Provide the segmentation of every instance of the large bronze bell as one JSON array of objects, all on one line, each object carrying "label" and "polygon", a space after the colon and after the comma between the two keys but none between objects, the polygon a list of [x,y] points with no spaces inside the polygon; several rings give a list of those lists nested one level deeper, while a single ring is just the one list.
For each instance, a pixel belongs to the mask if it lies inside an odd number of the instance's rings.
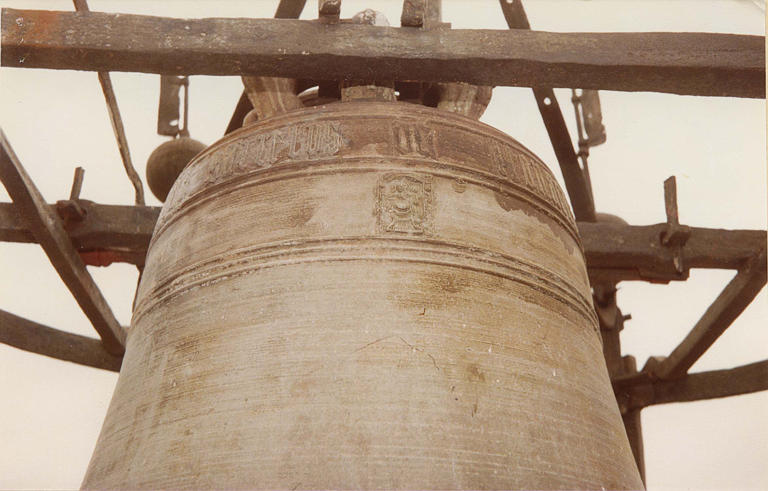
[{"label": "large bronze bell", "polygon": [[159,218],[139,289],[120,378],[84,482],[84,488],[443,489],[613,489],[642,487],[608,378],[577,229],[564,196],[547,167],[527,149],[508,136],[471,118],[407,103],[349,102],[302,109],[265,119],[229,135],[197,156],[176,181]]}]

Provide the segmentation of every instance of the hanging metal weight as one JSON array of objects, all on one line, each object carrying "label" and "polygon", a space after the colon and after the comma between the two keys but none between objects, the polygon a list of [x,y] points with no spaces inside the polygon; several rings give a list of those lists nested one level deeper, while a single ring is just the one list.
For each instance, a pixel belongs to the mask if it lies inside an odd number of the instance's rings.
[{"label": "hanging metal weight", "polygon": [[579,238],[564,195],[543,162],[512,138],[475,120],[440,110],[405,103],[349,102],[304,109],[265,119],[233,133],[208,148],[186,167],[174,186],[159,218],[141,281],[120,378],[84,483],[84,488],[317,488],[467,489],[642,488],[607,375]]},{"label": "hanging metal weight", "polygon": [[[186,165],[199,153],[206,148],[205,144],[193,139],[189,135],[188,117],[189,97],[189,82],[188,77],[173,76],[161,76],[161,84],[158,117],[158,134],[173,137],[173,139],[165,142],[160,145],[150,154],[146,166],[147,183],[154,196],[161,201],[165,201],[172,186]],[[179,126],[180,110],[179,90],[184,86],[183,119],[183,127]]]}]

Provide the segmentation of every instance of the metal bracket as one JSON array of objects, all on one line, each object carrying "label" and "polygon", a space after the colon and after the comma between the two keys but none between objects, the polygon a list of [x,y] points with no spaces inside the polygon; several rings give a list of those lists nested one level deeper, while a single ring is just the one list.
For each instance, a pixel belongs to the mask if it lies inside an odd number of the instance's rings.
[{"label": "metal bracket", "polygon": [[57,212],[64,222],[65,228],[73,222],[79,222],[83,221],[87,213],[85,209],[79,204],[79,199],[85,172],[82,167],[77,167],[75,170],[72,187],[70,192],[70,196],[68,200],[61,200],[56,203]]},{"label": "metal bracket", "polygon": [[185,120],[184,129],[186,129],[187,90],[189,82],[188,77],[184,76],[170,75],[161,75],[161,85],[158,112],[158,119],[157,134],[167,136],[177,136],[182,130],[180,127],[180,100],[179,93],[181,86],[185,87]]},{"label": "metal bracket", "polygon": [[667,229],[662,232],[660,239],[662,246],[674,249],[674,254],[673,263],[678,273],[683,273],[684,269],[682,249],[690,236],[691,230],[689,226],[680,225],[678,213],[676,179],[674,175],[664,181],[665,208],[667,220]]},{"label": "metal bracket", "polygon": [[318,5],[319,20],[324,23],[332,24],[334,23],[338,23],[340,19],[341,0],[319,0]]},{"label": "metal bracket", "polygon": [[577,126],[579,137],[579,148],[587,148],[597,146],[606,142],[606,131],[605,127],[602,123],[602,114],[598,90],[581,89],[581,94],[576,93],[576,89],[572,89],[572,101],[576,112]]}]

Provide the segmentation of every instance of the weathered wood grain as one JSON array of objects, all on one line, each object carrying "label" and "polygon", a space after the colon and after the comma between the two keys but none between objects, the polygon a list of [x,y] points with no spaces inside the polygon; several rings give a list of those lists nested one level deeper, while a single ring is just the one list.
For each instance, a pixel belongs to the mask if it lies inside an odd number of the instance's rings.
[{"label": "weathered wood grain", "polygon": [[766,252],[764,248],[761,253],[750,260],[726,286],[685,338],[673,351],[670,355],[657,364],[652,365],[650,369],[654,376],[660,379],[673,379],[683,376],[688,370],[747,307],[766,284]]},{"label": "weathered wood grain", "polygon": [[122,14],[2,9],[2,66],[17,67],[180,74],[251,75],[333,80],[356,79],[459,81],[481,85],[568,87],[629,91],[651,91],[710,96],[765,97],[764,37],[755,36],[699,33],[559,33],[516,30],[428,30],[276,19],[177,19]]},{"label": "weathered wood grain", "polygon": [[[645,226],[630,226],[621,224],[577,222],[591,279],[604,281],[641,280],[656,282],[687,279],[687,273],[681,274],[677,272],[674,263],[675,249],[662,246],[660,236],[668,227],[664,223]],[[757,253],[766,244],[767,236],[766,230],[732,230],[691,227],[691,235],[680,251],[686,268],[737,269]]]},{"label": "weathered wood grain", "polygon": [[741,395],[768,390],[768,359],[759,362],[728,369],[701,372],[689,374],[670,380],[653,380],[648,373],[640,372],[637,376],[619,381],[614,381],[614,387],[618,398],[625,401],[625,409],[630,410],[660,404],[697,401]]},{"label": "weathered wood grain", "polygon": [[123,357],[111,354],[105,350],[100,340],[59,330],[28,320],[5,311],[0,310],[0,342],[18,349],[78,364],[111,371],[119,372]]},{"label": "weathered wood grain", "polygon": [[118,355],[123,354],[126,335],[72,244],[60,218],[48,206],[14,153],[4,134],[0,129],[0,178],[24,219],[26,220],[30,231],[46,253],[54,267],[102,339],[104,346],[110,353]]},{"label": "weathered wood grain", "polygon": [[[87,253],[94,252],[106,253],[116,262],[125,262],[142,266],[160,209],[159,207],[110,205],[97,204],[86,200],[77,200],[78,205],[83,209],[85,216],[83,220],[66,222],[64,226],[75,248],[86,263],[95,265]],[[0,241],[27,243],[35,243],[36,239],[30,230],[18,206],[12,203],[0,203]],[[52,212],[56,212],[57,205],[48,205]]]},{"label": "weathered wood grain", "polygon": [[680,379],[668,381],[659,381],[653,385],[654,397],[650,404],[657,404],[694,401],[732,396],[740,395],[768,390],[768,360],[729,369],[704,372],[690,374]]}]

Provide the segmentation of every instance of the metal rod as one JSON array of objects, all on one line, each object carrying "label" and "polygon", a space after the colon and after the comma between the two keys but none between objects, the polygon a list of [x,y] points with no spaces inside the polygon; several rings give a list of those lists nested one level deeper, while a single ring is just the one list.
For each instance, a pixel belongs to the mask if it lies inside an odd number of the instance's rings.
[{"label": "metal rod", "polygon": [[280,0],[273,18],[289,18],[298,19],[302,12],[306,3],[306,0]]},{"label": "metal rod", "polygon": [[183,85],[184,87],[183,112],[183,129],[179,133],[179,135],[185,137],[189,137],[190,133],[188,128],[189,96],[189,79],[185,76]]},{"label": "metal rod", "polygon": [[[133,166],[122,120],[109,73],[107,72],[98,72],[98,77],[107,105],[110,120],[117,143],[125,171],[135,190],[135,203],[139,205],[144,205],[145,201],[143,187],[141,179]],[[86,0],[73,0],[74,5],[76,10],[80,12],[89,12],[89,8]]]},{"label": "metal rod", "polygon": [[[595,208],[590,184],[578,161],[578,156],[573,147],[572,141],[556,97],[552,88],[540,87],[534,87],[533,91],[545,126],[560,166],[566,187],[576,220],[591,222],[596,220]],[[500,0],[500,5],[506,21],[510,29],[517,29],[530,30],[530,25],[521,1],[517,0],[510,2],[506,0]]]},{"label": "metal rod", "polygon": [[81,167],[77,167],[75,170],[72,187],[70,193],[70,200],[74,200],[79,199],[82,187],[84,176],[84,169]]}]

